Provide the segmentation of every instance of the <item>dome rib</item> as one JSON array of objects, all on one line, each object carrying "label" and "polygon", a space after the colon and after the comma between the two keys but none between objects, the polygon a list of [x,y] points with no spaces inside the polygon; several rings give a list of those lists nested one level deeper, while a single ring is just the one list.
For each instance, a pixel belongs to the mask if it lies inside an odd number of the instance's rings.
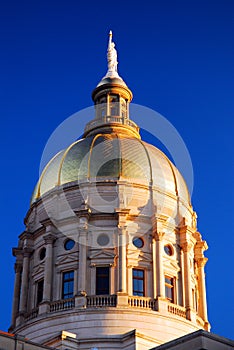
[{"label": "dome rib", "polygon": [[38,187],[38,192],[35,198],[36,199],[40,197],[41,195],[41,185],[44,178],[44,176],[49,167],[56,158],[63,152],[65,151],[63,150],[60,151],[52,157],[52,158],[47,164],[43,170],[39,180]]},{"label": "dome rib", "polygon": [[65,151],[61,160],[58,173],[58,187],[61,183],[61,174],[63,165],[66,157],[69,151],[78,143],[84,139],[79,139],[81,140],[77,140],[70,145]]}]

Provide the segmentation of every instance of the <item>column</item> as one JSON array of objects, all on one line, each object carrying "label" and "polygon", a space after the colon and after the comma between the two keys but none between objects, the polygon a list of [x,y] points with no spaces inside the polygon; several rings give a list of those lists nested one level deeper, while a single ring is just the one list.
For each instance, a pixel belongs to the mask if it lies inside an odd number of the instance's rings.
[{"label": "column", "polygon": [[47,302],[51,301],[52,294],[53,274],[53,243],[55,239],[55,237],[53,234],[49,233],[50,234],[47,234],[43,237],[45,242],[46,248],[45,271],[44,269],[44,279],[43,298],[43,302]]},{"label": "column", "polygon": [[87,255],[87,247],[88,227],[88,218],[86,217],[82,217],[81,219],[80,217],[79,232],[79,263],[78,284],[78,295],[83,296],[87,295],[86,294],[86,275]]},{"label": "column", "polygon": [[123,227],[119,227],[119,286],[118,291],[122,293],[126,293],[126,268],[127,270],[126,263],[126,234],[127,234],[126,230],[126,226],[121,226]]},{"label": "column", "polygon": [[18,262],[16,262],[15,265],[15,273],[14,292],[13,299],[12,316],[12,320],[11,325],[14,326],[15,324],[16,317],[18,313],[19,309],[20,290],[21,274],[22,268],[22,264]]},{"label": "column", "polygon": [[157,297],[165,298],[165,281],[163,265],[163,256],[162,258],[163,243],[162,241],[164,234],[163,232],[157,232],[156,237],[156,276],[157,284],[156,282],[157,288]]},{"label": "column", "polygon": [[152,240],[152,259],[153,263],[152,268],[153,276],[152,281],[153,279],[153,298],[156,299],[157,295],[157,271],[156,254],[156,241],[154,237]]},{"label": "column", "polygon": [[207,308],[206,295],[205,276],[204,268],[206,263],[208,259],[204,257],[203,258],[199,258],[197,261],[198,271],[198,283],[199,301],[198,308],[199,312],[198,312],[200,317],[201,317],[206,323],[208,319],[207,314]]},{"label": "column", "polygon": [[26,312],[27,308],[28,288],[29,276],[29,259],[31,254],[31,250],[28,248],[24,248],[23,255],[23,264],[22,275],[21,290],[19,313],[24,314]]},{"label": "column", "polygon": [[184,259],[183,258],[184,262],[184,286],[183,286],[185,298],[185,305],[187,313],[187,318],[190,319],[191,319],[191,310],[193,309],[192,294],[191,282],[190,269],[190,264],[189,253],[191,249],[192,245],[187,242],[184,242],[181,246],[183,251]]}]

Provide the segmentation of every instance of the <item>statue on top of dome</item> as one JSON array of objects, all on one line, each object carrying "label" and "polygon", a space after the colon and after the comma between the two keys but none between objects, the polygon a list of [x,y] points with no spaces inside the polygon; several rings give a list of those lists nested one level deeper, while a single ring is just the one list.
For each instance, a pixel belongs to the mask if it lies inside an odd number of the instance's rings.
[{"label": "statue on top of dome", "polygon": [[115,44],[112,40],[112,31],[110,31],[109,36],[109,40],[107,53],[108,69],[107,73],[105,77],[119,77],[117,70],[118,61],[117,60],[117,52],[115,48]]}]

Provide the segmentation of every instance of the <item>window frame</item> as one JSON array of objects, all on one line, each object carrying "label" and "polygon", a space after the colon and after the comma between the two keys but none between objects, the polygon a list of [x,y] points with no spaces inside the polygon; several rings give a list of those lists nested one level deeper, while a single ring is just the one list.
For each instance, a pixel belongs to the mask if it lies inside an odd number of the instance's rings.
[{"label": "window frame", "polygon": [[[133,268],[132,271],[132,295],[142,297],[146,296],[145,295],[145,270],[141,268]],[[143,286],[142,290],[136,290],[134,287],[134,280],[143,281]],[[142,277],[136,276],[134,276],[134,272],[142,272],[143,274],[143,276]]]},{"label": "window frame", "polygon": [[[110,266],[104,265],[106,266],[96,266],[96,270],[95,283],[96,281],[95,288],[95,295],[110,295]],[[108,289],[106,289],[106,291],[108,290],[108,293],[101,293],[102,289],[104,292],[105,290],[105,288],[100,288],[99,285],[98,281],[101,276],[102,279],[106,278],[106,282],[108,282]],[[108,273],[106,274],[100,274],[97,272],[101,270],[99,269],[107,269]]]},{"label": "window frame", "polygon": [[[36,285],[37,285],[36,292],[36,306],[37,306],[43,301],[44,287],[44,278],[40,278],[42,279],[37,280]],[[40,294],[40,299],[39,297]]]},{"label": "window frame", "polygon": [[[74,270],[67,270],[62,272],[62,284],[61,293],[62,291],[61,297],[63,300],[72,298],[74,295]],[[66,293],[65,292],[65,283],[73,283],[72,286],[72,292]],[[73,276],[65,280],[65,275],[69,273],[73,273]]]},{"label": "window frame", "polygon": [[[176,304],[176,284],[175,280],[176,280],[174,276],[166,275],[164,276],[165,292],[165,298],[171,303]],[[170,293],[172,297],[167,296],[167,288],[172,292]],[[171,283],[169,283],[165,280],[167,279],[171,281]]]}]

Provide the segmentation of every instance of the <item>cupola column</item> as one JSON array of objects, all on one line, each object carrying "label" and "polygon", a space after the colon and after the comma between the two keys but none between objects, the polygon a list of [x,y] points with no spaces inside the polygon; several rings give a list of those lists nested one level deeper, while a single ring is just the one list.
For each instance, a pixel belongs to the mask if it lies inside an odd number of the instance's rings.
[{"label": "cupola column", "polygon": [[15,276],[14,291],[13,300],[12,317],[12,321],[11,325],[14,326],[15,326],[15,322],[19,309],[20,290],[20,286],[22,267],[22,262],[16,262],[15,265]]},{"label": "cupola column", "polygon": [[156,266],[157,292],[157,297],[165,298],[165,284],[164,280],[163,261],[162,253],[163,251],[163,244],[162,239],[163,241],[164,233],[162,232],[157,232],[155,237],[156,239]]},{"label": "cupola column", "polygon": [[44,281],[43,298],[43,302],[46,302],[51,301],[52,293],[53,273],[53,243],[55,239],[55,237],[51,232],[51,226],[49,226],[45,229],[48,233],[43,237],[46,245],[46,257],[45,264]]},{"label": "cupola column", "polygon": [[23,264],[22,277],[21,290],[19,313],[23,315],[26,312],[27,306],[28,291],[29,273],[29,260],[32,250],[28,248],[24,248],[23,253]]}]

